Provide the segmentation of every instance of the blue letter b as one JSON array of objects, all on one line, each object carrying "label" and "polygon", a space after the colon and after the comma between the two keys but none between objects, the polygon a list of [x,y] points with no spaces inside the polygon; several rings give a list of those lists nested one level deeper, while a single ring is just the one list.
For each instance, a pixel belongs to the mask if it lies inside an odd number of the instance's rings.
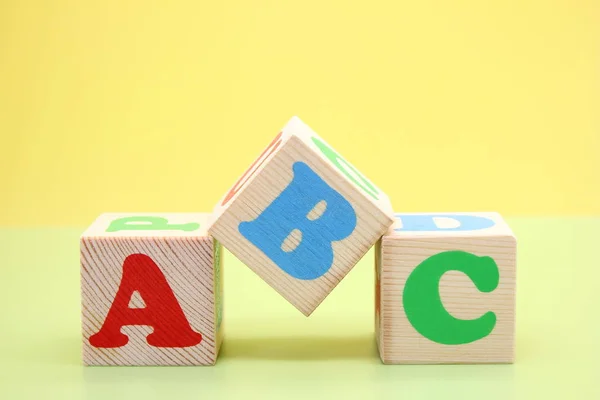
[{"label": "blue letter b", "polygon": [[[341,240],[347,237],[354,231],[357,221],[354,209],[344,197],[325,182],[304,162],[296,162],[293,166],[294,175],[292,181],[272,203],[253,221],[240,223],[238,228],[241,234],[258,248],[286,273],[298,279],[307,280],[315,279],[323,275],[331,268],[334,256],[332,242]],[[289,252],[282,249],[283,242],[295,229],[301,232],[301,241],[295,249]],[[326,204],[325,211],[317,219],[309,219],[308,214],[323,200]]]}]

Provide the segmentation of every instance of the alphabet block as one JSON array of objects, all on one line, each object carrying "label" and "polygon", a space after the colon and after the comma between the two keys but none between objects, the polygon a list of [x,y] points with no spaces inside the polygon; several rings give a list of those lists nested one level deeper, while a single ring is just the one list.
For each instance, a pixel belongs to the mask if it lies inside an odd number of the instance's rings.
[{"label": "alphabet block", "polygon": [[209,214],[102,214],[83,234],[80,241],[83,349],[83,364],[88,365],[215,365],[222,338],[222,268],[221,245],[207,234]]},{"label": "alphabet block", "polygon": [[367,251],[393,223],[393,213],[388,197],[298,118],[294,116],[259,157],[240,178],[215,208],[209,232],[213,236],[306,316],[310,315]]},{"label": "alphabet block", "polygon": [[514,363],[515,334],[516,237],[498,213],[453,213],[449,214],[397,214],[397,221],[376,246],[376,336],[381,359],[387,364],[501,363]]}]

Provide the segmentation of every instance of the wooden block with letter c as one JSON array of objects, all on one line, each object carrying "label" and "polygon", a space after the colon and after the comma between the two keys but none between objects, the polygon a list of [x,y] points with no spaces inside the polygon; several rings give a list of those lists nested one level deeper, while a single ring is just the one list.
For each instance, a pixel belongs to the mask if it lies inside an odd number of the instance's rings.
[{"label": "wooden block with letter c", "polygon": [[396,223],[376,246],[376,337],[382,361],[387,364],[503,363],[514,363],[515,341],[516,250],[518,242],[507,224],[498,213],[431,213],[427,214],[398,214]]}]

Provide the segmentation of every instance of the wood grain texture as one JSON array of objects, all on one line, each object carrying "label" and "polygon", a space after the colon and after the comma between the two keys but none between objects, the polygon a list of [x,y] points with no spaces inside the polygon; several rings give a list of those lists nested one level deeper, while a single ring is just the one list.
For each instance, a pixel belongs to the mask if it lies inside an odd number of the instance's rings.
[{"label": "wood grain texture", "polygon": [[[208,214],[102,214],[81,237],[81,285],[82,305],[83,361],[84,365],[213,365],[216,361],[223,331],[217,331],[217,304],[215,297],[222,289],[222,279],[217,275],[223,268],[216,268],[214,254],[221,246],[206,233]],[[133,254],[148,255],[160,269],[182,310],[193,331],[202,334],[202,339],[198,345],[187,347],[155,347],[148,344],[147,337],[153,330],[151,326],[134,325],[124,326],[120,331],[128,336],[129,342],[124,346],[113,348],[99,348],[90,344],[90,337],[101,330],[121,282],[125,258]],[[164,230],[123,230],[116,232],[106,232],[111,220],[133,215],[165,217],[170,223],[194,222],[200,224],[200,228],[192,231]],[[136,293],[130,300],[129,308],[145,307],[143,295]],[[219,287],[214,287],[219,280]]]},{"label": "wood grain texture", "polygon": [[[237,257],[306,316],[310,315],[360,259],[393,223],[393,213],[389,200],[382,191],[379,201],[375,201],[371,198],[314,148],[310,146],[299,135],[299,129],[303,128],[295,118],[284,128],[280,136],[281,141],[274,150],[263,159],[254,163],[253,172],[245,174],[246,183],[239,186],[236,195],[225,205],[218,204],[215,210],[209,232]],[[300,280],[288,274],[243,236],[238,229],[240,222],[254,220],[276,199],[292,180],[294,175],[292,165],[301,160],[330,186],[351,203],[357,217],[357,223],[353,232],[346,238],[332,243],[334,254],[332,266],[324,275],[312,280]],[[292,251],[302,241],[301,232],[292,231],[287,239],[278,244],[285,251]],[[308,220],[315,220],[327,211],[327,205],[317,204],[307,215]]]},{"label": "wood grain texture", "polygon": [[[399,222],[383,236],[376,248],[376,334],[381,360],[387,364],[496,363],[513,363],[515,358],[515,306],[516,284],[516,238],[510,229],[497,213],[471,213],[494,219],[496,226],[478,231],[397,232],[392,229],[402,226]],[[439,281],[439,292],[443,306],[453,317],[468,320],[478,318],[490,310],[497,316],[496,324],[490,334],[471,343],[450,345],[435,342],[420,334],[411,324],[406,315],[403,298],[406,281],[417,266],[430,257],[440,252],[459,250],[481,256],[489,256],[496,262],[500,275],[498,286],[490,293],[482,293],[475,287],[473,281],[460,271],[447,271]]]}]

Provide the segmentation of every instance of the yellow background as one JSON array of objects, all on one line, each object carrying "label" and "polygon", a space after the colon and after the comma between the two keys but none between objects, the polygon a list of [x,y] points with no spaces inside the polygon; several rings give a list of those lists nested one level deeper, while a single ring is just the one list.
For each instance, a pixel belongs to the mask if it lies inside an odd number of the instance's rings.
[{"label": "yellow background", "polygon": [[600,56],[599,6],[594,0],[424,1],[199,1],[179,2],[67,1],[37,2],[0,0],[0,223],[9,225],[88,224],[102,211],[209,211],[291,116],[298,115],[390,196],[397,211],[457,211],[496,210],[508,215],[600,214]]}]

